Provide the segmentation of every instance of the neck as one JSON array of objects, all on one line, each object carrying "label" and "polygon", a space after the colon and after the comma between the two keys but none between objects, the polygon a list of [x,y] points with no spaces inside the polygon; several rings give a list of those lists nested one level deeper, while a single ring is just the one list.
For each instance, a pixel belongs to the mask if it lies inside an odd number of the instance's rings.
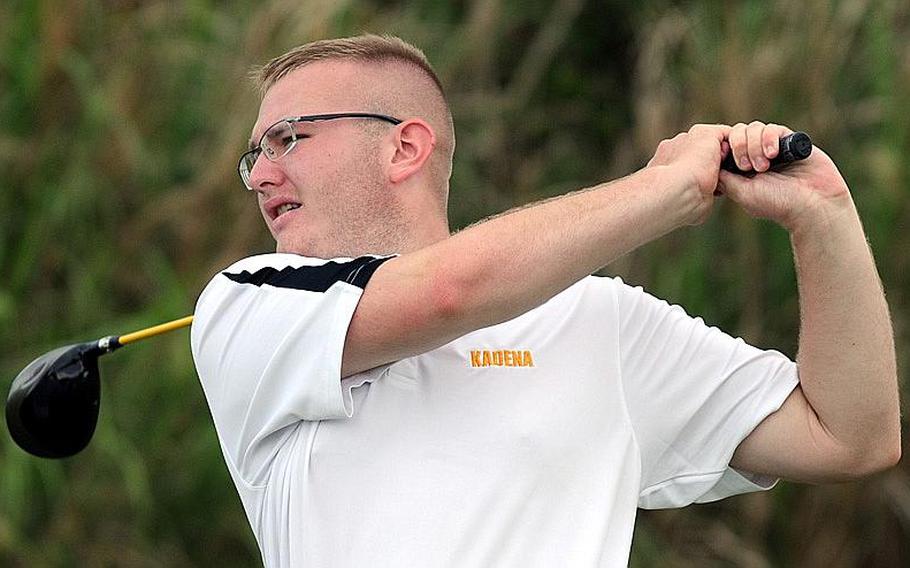
[{"label": "neck", "polygon": [[447,222],[444,218],[440,221],[428,222],[426,219],[414,224],[411,231],[406,239],[402,243],[401,250],[397,251],[402,254],[419,250],[447,238],[450,235]]},{"label": "neck", "polygon": [[406,220],[406,226],[400,243],[401,247],[397,252],[402,253],[412,252],[448,238],[450,234],[445,203],[448,199],[440,200],[438,191],[427,187],[398,188],[401,199],[402,211]]}]

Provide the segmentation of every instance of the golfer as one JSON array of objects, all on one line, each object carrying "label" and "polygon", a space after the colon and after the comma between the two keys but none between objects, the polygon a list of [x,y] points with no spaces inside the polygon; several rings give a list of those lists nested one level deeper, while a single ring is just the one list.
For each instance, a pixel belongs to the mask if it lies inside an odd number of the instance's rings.
[{"label": "golfer", "polygon": [[[214,276],[199,298],[191,335],[193,354],[222,448],[266,566],[626,566],[637,508],[679,507],[772,487],[779,478],[819,483],[859,477],[894,465],[900,456],[898,392],[892,330],[881,286],[848,186],[822,149],[779,173],[767,170],[787,127],[770,124],[699,125],[660,143],[646,167],[623,178],[507,212],[452,235],[445,218],[455,139],[452,120],[440,82],[419,50],[396,38],[369,35],[304,44],[262,67],[262,102],[239,172],[277,243],[277,252],[243,259]],[[617,278],[589,276],[605,264],[679,227],[702,223],[710,214],[717,189],[752,215],[774,221],[791,234],[798,279],[801,324],[797,362],[734,337]],[[721,159],[731,150],[740,168],[758,173],[752,179],[719,170]]]}]

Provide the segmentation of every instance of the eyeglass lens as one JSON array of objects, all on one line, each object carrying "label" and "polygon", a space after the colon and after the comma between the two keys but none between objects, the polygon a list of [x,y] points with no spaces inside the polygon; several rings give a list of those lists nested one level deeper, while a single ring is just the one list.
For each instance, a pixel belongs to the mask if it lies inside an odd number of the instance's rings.
[{"label": "eyeglass lens", "polygon": [[[270,127],[262,137],[259,149],[269,160],[274,161],[279,159],[291,151],[296,143],[297,137],[292,125],[287,121],[281,121]],[[261,152],[253,151],[243,155],[240,167],[241,176],[247,188],[251,188],[250,179],[252,170]]]},{"label": "eyeglass lens", "polygon": [[287,121],[282,121],[275,124],[266,131],[261,141],[261,147],[264,154],[271,160],[276,160],[287,154],[293,147],[297,138],[294,130],[291,124]]}]

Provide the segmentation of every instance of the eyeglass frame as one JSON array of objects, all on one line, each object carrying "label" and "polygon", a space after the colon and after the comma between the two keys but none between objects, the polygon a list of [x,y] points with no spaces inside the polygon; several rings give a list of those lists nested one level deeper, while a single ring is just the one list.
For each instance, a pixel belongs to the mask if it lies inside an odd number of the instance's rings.
[{"label": "eyeglass frame", "polygon": [[[265,153],[266,158],[270,161],[274,162],[290,153],[296,145],[299,138],[293,124],[299,122],[314,122],[332,120],[344,118],[375,119],[385,121],[397,126],[404,121],[388,115],[363,112],[343,112],[300,116],[283,118],[270,125],[263,133],[257,146],[243,153],[238,161],[237,170],[243,184],[248,191],[255,191],[244,174],[243,165],[245,158],[249,155],[258,153],[253,163],[254,165],[262,153],[262,142],[268,132],[275,126],[286,121],[291,127],[292,139],[284,153],[274,158]],[[252,166],[248,171],[251,178]]]}]

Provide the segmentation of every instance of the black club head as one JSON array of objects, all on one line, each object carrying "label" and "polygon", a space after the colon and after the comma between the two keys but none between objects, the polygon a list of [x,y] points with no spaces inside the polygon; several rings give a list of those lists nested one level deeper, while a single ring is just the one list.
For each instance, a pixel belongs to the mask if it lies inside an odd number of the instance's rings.
[{"label": "black club head", "polygon": [[22,370],[12,383],[6,407],[6,421],[13,439],[22,449],[36,456],[48,458],[62,458],[74,455],[86,447],[93,435],[98,420],[100,397],[100,383],[97,359],[102,352],[95,341],[58,348],[39,357]]}]

